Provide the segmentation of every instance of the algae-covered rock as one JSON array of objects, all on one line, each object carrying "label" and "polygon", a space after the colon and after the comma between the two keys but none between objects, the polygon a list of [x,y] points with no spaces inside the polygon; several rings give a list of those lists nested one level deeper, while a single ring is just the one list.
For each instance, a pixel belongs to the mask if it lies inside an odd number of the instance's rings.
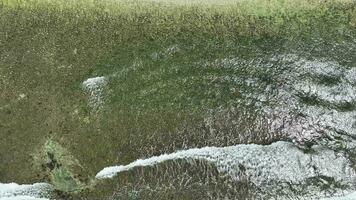
[{"label": "algae-covered rock", "polygon": [[45,142],[45,143],[41,149],[33,155],[34,159],[34,165],[41,169],[43,173],[42,175],[48,179],[53,185],[55,189],[59,191],[68,193],[81,191],[85,186],[85,181],[89,180],[80,178],[81,174],[83,173],[83,169],[78,160],[72,156],[72,154],[58,143],[50,139]]}]

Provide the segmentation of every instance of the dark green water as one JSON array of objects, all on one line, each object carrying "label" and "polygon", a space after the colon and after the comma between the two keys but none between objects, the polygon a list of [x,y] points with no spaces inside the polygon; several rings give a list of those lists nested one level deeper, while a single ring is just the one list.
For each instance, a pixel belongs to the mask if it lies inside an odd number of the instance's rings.
[{"label": "dark green water", "polygon": [[[46,8],[26,9],[1,7],[0,54],[0,183],[16,182],[21,183],[49,182],[55,189],[51,193],[55,199],[271,199],[314,199],[341,196],[355,191],[356,65],[356,33],[353,25],[355,8],[353,3],[343,6],[339,5],[293,14],[280,14],[262,17],[249,15],[244,23],[237,15],[211,15],[200,10],[183,10],[182,18],[146,13],[113,16],[100,10],[80,13]],[[99,179],[94,176],[105,167],[123,164],[124,170],[115,172],[112,179]],[[0,188],[0,198],[13,195]],[[284,21],[275,31],[274,22],[280,18]],[[240,25],[248,22],[248,26],[247,31]],[[133,161],[146,158],[141,162]]]}]

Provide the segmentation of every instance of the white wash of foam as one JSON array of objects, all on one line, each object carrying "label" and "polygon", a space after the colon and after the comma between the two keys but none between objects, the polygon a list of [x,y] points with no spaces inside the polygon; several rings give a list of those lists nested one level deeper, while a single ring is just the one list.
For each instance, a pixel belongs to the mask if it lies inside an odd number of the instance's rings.
[{"label": "white wash of foam", "polygon": [[0,200],[19,200],[23,199],[24,200],[46,200],[48,199],[44,197],[47,197],[52,189],[52,186],[48,184],[44,183],[37,183],[30,185],[21,185],[14,183],[0,183]]},{"label": "white wash of foam", "polygon": [[48,200],[50,199],[44,198],[40,198],[28,196],[15,196],[11,197],[0,197],[0,200]]},{"label": "white wash of foam", "polygon": [[[318,146],[313,149],[315,153],[311,154],[306,154],[291,143],[287,142],[277,142],[270,145],[239,145],[227,147],[208,147],[191,149],[144,159],[137,160],[127,165],[109,167],[105,168],[95,176],[99,179],[112,178],[118,173],[131,170],[136,167],[140,167],[156,165],[170,160],[185,159],[198,159],[207,161],[215,165],[220,173],[227,174],[234,180],[239,180],[239,166],[244,166],[247,177],[255,186],[271,193],[277,194],[276,185],[286,183],[293,185],[305,184],[308,179],[316,177],[330,177],[340,183],[351,186],[355,179],[356,175],[347,158],[342,155]],[[312,196],[324,196],[317,191],[310,191]]]},{"label": "white wash of foam", "polygon": [[107,84],[107,80],[106,77],[102,76],[98,77],[89,78],[82,83],[84,88],[89,94],[89,105],[93,108],[91,109],[97,110],[101,108],[104,102],[104,88]]},{"label": "white wash of foam", "polygon": [[337,105],[343,103],[354,103],[356,100],[356,93],[354,88],[351,84],[347,83],[341,83],[337,85],[333,86],[326,86],[314,84],[311,82],[303,82],[305,83],[296,84],[295,86],[295,90],[299,93],[303,94],[310,97],[316,97],[321,100],[327,102],[331,104]]},{"label": "white wash of foam", "polygon": [[333,197],[324,199],[325,200],[355,200],[356,198],[356,192],[351,192],[353,193],[350,193],[344,196],[337,197]]},{"label": "white wash of foam", "polygon": [[347,80],[348,81],[353,84],[356,84],[356,69],[355,67],[351,69],[346,73],[346,74],[345,76]]}]

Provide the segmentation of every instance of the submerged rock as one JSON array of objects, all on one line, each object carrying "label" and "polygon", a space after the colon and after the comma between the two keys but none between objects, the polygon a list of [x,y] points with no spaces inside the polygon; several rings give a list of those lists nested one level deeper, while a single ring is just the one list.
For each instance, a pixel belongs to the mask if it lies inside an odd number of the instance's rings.
[{"label": "submerged rock", "polygon": [[90,180],[82,175],[84,169],[76,158],[74,158],[72,154],[58,143],[52,140],[47,140],[41,149],[40,149],[33,155],[34,161],[34,166],[39,170],[41,170],[41,174],[44,178],[49,180],[55,190],[65,193],[79,192],[85,188],[86,186],[84,182],[88,182]]}]

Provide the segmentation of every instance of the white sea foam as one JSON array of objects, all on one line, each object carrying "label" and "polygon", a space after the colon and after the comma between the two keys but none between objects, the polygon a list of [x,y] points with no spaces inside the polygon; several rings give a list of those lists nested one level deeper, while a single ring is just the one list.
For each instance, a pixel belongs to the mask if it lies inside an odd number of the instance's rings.
[{"label": "white sea foam", "polygon": [[350,193],[344,196],[337,197],[333,197],[324,199],[325,200],[355,200],[356,198],[356,192],[351,192],[353,193]]},{"label": "white sea foam", "polygon": [[317,146],[313,148],[314,153],[310,154],[304,152],[291,143],[287,142],[277,142],[270,145],[256,145],[252,144],[246,145],[239,145],[227,147],[208,147],[191,149],[169,154],[165,154],[145,159],[139,159],[127,165],[109,167],[105,168],[96,175],[96,178],[101,179],[111,178],[121,172],[130,170],[137,167],[153,166],[170,160],[185,159],[193,159],[204,160],[215,165],[220,173],[229,175],[234,180],[239,180],[240,166],[244,166],[244,172],[250,181],[257,187],[274,191],[275,186],[287,183],[293,185],[305,184],[308,179],[322,177],[329,177],[342,184],[347,185],[351,185],[355,180],[356,175],[349,162],[343,155],[327,149]]},{"label": "white sea foam", "polygon": [[44,198],[40,198],[28,196],[15,196],[11,197],[0,197],[0,200],[48,200],[50,199]]},{"label": "white sea foam", "polygon": [[93,108],[91,109],[97,110],[101,108],[104,102],[104,88],[107,84],[107,80],[106,77],[102,76],[100,77],[96,77],[90,78],[83,82],[83,86],[85,90],[89,93],[90,97],[89,98],[89,105]]},{"label": "white sea foam", "polygon": [[356,68],[353,68],[348,71],[347,72],[345,76],[347,81],[349,81],[351,83],[356,84]]},{"label": "white sea foam", "polygon": [[44,183],[37,183],[30,185],[21,185],[14,183],[0,183],[0,200],[44,200],[48,199],[47,197],[49,196],[52,189],[52,186],[48,184]]}]

